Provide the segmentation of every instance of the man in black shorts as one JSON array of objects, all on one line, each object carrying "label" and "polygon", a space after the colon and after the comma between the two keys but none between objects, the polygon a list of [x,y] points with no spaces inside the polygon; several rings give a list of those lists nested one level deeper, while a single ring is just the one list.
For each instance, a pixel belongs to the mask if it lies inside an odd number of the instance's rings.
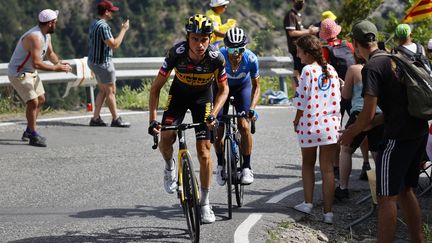
[{"label": "man in black shorts", "polygon": [[287,37],[288,49],[293,58],[294,67],[294,71],[292,79],[292,88],[294,92],[298,84],[299,77],[304,66],[300,60],[297,56],[297,52],[295,44],[294,44],[297,39],[302,36],[311,34],[313,35],[319,32],[319,28],[312,25],[307,29],[304,29],[302,23],[302,18],[300,12],[304,6],[305,0],[292,0],[293,5],[291,10],[285,15],[284,20],[284,27]]},{"label": "man in black shorts", "polygon": [[[181,124],[188,109],[192,112],[193,123],[207,122],[207,124],[195,130],[198,159],[200,163],[201,198],[200,199],[202,223],[212,223],[216,220],[209,203],[209,191],[212,175],[212,163],[210,151],[211,146],[210,141],[209,126],[213,125],[216,116],[226,100],[229,91],[225,69],[225,60],[222,54],[214,47],[209,44],[213,29],[211,21],[205,16],[197,14],[189,18],[186,24],[187,40],[177,44],[168,51],[164,62],[151,88],[149,102],[149,134],[160,133],[160,124],[156,121],[160,90],[168,79],[172,70],[175,69],[175,76],[170,88],[168,100],[162,119],[162,125],[172,125]],[[160,150],[166,163],[164,181],[164,188],[169,193],[174,193],[177,188],[176,177],[176,164],[173,157],[173,144],[176,139],[176,131],[161,131]],[[212,82],[216,82],[218,89],[213,108],[212,105]]]},{"label": "man in black shorts", "polygon": [[379,212],[378,217],[378,242],[393,242],[397,221],[397,203],[403,211],[410,234],[411,242],[424,242],[424,236],[422,230],[421,210],[413,189],[418,184],[419,166],[420,158],[425,149],[428,130],[428,123],[424,120],[420,120],[409,115],[407,107],[408,100],[405,86],[397,79],[401,74],[394,69],[390,58],[386,56],[374,56],[375,54],[384,52],[378,49],[377,38],[377,30],[375,25],[368,21],[364,20],[354,24],[352,28],[353,45],[357,53],[368,62],[362,70],[364,105],[355,123],[343,132],[339,142],[343,145],[349,145],[355,136],[365,129],[372,122],[375,114],[377,104],[384,113],[384,139],[378,151],[376,166],[377,188]]}]

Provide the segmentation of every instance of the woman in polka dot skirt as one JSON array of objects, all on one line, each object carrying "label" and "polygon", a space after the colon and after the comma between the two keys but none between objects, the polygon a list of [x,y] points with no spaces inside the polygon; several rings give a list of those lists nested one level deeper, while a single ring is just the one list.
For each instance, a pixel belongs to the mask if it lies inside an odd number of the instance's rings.
[{"label": "woman in polka dot skirt", "polygon": [[318,38],[312,35],[300,37],[297,41],[298,56],[303,63],[307,65],[303,68],[299,84],[297,88],[294,103],[297,109],[297,113],[293,122],[295,132],[297,133],[302,155],[302,176],[304,191],[304,202],[295,206],[296,210],[306,213],[311,213],[313,206],[313,193],[315,181],[315,176],[314,171],[317,154],[317,148],[319,148],[319,160],[322,179],[322,186],[324,206],[323,215],[323,222],[331,224],[333,220],[332,206],[334,191],[334,183],[333,162],[337,157],[337,144],[340,126],[340,85],[338,76],[336,70],[331,65],[327,64],[322,55],[320,42]]}]

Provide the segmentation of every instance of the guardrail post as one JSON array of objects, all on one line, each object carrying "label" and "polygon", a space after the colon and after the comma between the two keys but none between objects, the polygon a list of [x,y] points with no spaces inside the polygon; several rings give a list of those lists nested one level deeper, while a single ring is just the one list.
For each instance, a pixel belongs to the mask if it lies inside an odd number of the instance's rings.
[{"label": "guardrail post", "polygon": [[288,97],[288,93],[287,86],[285,80],[285,78],[281,76],[279,78],[279,82],[280,90],[283,91]]}]

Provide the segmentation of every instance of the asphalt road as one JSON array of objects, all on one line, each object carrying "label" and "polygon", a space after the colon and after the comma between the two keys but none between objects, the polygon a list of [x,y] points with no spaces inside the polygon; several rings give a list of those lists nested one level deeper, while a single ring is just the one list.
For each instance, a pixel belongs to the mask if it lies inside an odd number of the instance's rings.
[{"label": "asphalt road", "polygon": [[[152,139],[147,133],[148,113],[144,112],[122,114],[124,119],[133,123],[130,129],[105,127],[97,128],[88,126],[89,115],[82,117],[41,120],[38,124],[41,135],[47,136],[48,148],[39,148],[30,146],[19,140],[25,125],[22,121],[0,122],[0,242],[188,242],[187,226],[176,196],[165,193],[162,186],[163,172],[163,162],[159,152],[151,149]],[[252,166],[255,173],[255,182],[246,188],[244,208],[234,208],[233,219],[227,221],[226,190],[213,181],[210,194],[210,200],[216,215],[216,223],[201,226],[201,242],[263,242],[268,238],[267,230],[282,220],[295,219],[302,216],[290,207],[303,200],[302,190],[295,189],[301,187],[301,175],[300,150],[291,125],[294,114],[293,107],[259,107],[258,111],[260,115],[254,140]],[[195,159],[193,131],[189,131],[187,135],[189,147]],[[316,186],[315,199],[321,201],[320,188]],[[199,167],[196,158],[194,163],[197,174]],[[353,169],[358,169],[361,163],[354,163]],[[109,116],[104,116],[106,121],[110,120]]]}]

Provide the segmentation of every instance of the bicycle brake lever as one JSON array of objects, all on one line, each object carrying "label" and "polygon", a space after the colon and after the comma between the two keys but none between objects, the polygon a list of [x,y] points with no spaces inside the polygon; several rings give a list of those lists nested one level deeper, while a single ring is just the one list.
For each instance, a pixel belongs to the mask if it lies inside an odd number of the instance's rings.
[{"label": "bicycle brake lever", "polygon": [[153,135],[153,139],[154,143],[152,146],[152,149],[155,150],[158,146],[158,135]]}]

